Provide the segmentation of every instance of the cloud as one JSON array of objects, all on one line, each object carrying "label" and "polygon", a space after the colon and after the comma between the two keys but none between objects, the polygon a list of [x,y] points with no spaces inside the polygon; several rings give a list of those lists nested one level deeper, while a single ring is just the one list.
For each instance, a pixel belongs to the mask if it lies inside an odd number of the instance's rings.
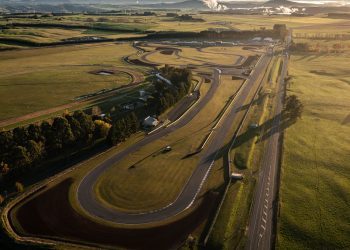
[{"label": "cloud", "polygon": [[228,9],[227,6],[224,5],[220,3],[219,4],[217,0],[202,0],[203,3],[211,9],[213,10],[220,11]]}]

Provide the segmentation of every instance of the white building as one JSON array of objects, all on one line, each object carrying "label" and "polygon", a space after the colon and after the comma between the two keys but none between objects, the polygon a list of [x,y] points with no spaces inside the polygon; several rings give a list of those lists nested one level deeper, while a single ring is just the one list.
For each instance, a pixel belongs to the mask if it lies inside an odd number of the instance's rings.
[{"label": "white building", "polygon": [[158,79],[168,84],[168,85],[172,85],[171,81],[162,76],[160,73],[157,73],[156,76]]},{"label": "white building", "polygon": [[272,43],[274,41],[271,37],[268,37],[264,38],[264,41],[267,42],[271,42]]},{"label": "white building", "polygon": [[143,125],[146,127],[154,127],[158,125],[159,123],[159,122],[156,118],[149,116],[145,118],[143,122]]},{"label": "white building", "polygon": [[260,37],[256,37],[251,40],[253,41],[261,41],[263,39]]}]

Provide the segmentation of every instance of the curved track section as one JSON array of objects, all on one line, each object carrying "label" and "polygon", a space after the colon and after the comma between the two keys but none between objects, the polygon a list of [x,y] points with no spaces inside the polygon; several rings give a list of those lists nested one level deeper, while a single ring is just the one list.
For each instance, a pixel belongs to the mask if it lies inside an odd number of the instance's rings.
[{"label": "curved track section", "polygon": [[120,161],[129,154],[136,151],[140,148],[168,134],[185,125],[204,107],[214,94],[218,86],[219,82],[220,74],[216,72],[214,82],[206,96],[182,119],[177,123],[145,138],[132,146],[121,152],[99,165],[88,174],[81,182],[77,191],[77,198],[82,208],[89,214],[102,219],[120,224],[130,224],[130,225],[150,223],[165,220],[182,212],[192,206],[206,179],[222,147],[229,129],[248,96],[251,90],[254,86],[259,76],[269,62],[269,57],[264,55],[257,66],[255,70],[237,98],[233,106],[220,126],[215,133],[207,149],[201,153],[200,162],[176,200],[167,206],[158,210],[138,214],[126,213],[104,206],[98,202],[94,195],[93,187],[98,177],[109,168]]}]

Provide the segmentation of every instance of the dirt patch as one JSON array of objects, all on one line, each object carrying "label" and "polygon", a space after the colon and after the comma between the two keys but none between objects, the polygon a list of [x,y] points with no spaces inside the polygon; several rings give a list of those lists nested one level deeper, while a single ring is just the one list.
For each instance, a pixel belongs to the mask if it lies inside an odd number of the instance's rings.
[{"label": "dirt patch", "polygon": [[[54,187],[47,190],[17,206],[19,207],[10,211],[11,217],[16,216],[17,220],[27,236],[52,239],[62,239],[73,242],[88,242],[96,244],[125,247],[129,249],[168,249],[184,241],[188,235],[204,222],[215,204],[217,197],[212,194],[206,195],[200,205],[191,213],[185,217],[173,223],[166,225],[153,228],[143,229],[128,229],[116,228],[106,225],[99,224],[89,220],[78,213],[70,206],[68,195],[69,189],[72,183],[72,179],[66,179]],[[17,210],[17,213],[12,212]]]},{"label": "dirt patch", "polygon": [[138,59],[129,59],[130,62],[136,65],[144,66],[155,67],[160,65],[158,64],[145,62]]},{"label": "dirt patch", "polygon": [[178,48],[168,47],[156,47],[155,50],[168,50],[181,52],[182,50]]},{"label": "dirt patch", "polygon": [[350,114],[346,117],[345,118],[342,122],[342,125],[345,125],[350,124]]},{"label": "dirt patch", "polygon": [[173,55],[174,54],[174,50],[163,50],[159,52],[162,54],[165,55]]},{"label": "dirt patch", "polygon": [[327,72],[323,70],[311,70],[310,73],[321,75],[326,76],[335,76],[335,74]]},{"label": "dirt patch", "polygon": [[244,79],[242,77],[238,76],[232,75],[232,78],[230,79],[235,80],[239,80]]},{"label": "dirt patch", "polygon": [[90,74],[101,75],[107,75],[105,76],[111,75],[115,75],[117,72],[113,70],[98,70],[89,72]]},{"label": "dirt patch", "polygon": [[247,46],[245,46],[241,48],[244,50],[256,50],[259,48]]}]

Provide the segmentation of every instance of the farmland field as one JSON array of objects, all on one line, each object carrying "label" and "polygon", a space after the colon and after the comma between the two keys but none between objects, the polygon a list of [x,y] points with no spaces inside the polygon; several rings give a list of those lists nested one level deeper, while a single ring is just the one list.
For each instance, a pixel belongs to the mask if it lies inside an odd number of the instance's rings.
[{"label": "farmland field", "polygon": [[122,61],[123,56],[136,52],[129,44],[100,44],[98,45],[83,45],[36,49],[32,49],[2,52],[0,56],[0,116],[4,119],[15,117],[36,111],[64,104],[71,102],[74,98],[84,94],[93,93],[100,90],[115,88],[130,83],[132,80],[128,74],[116,70],[114,75],[99,75],[94,72],[101,70],[113,70],[124,65]]},{"label": "farmland field", "polygon": [[350,229],[349,225],[350,215],[349,205],[350,199],[350,167],[349,163],[350,141],[349,113],[350,107],[350,75],[346,65],[350,55],[346,53],[341,55],[293,55],[290,64],[289,73],[292,77],[287,95],[295,94],[301,99],[305,107],[304,115],[295,125],[285,131],[285,135],[280,194],[281,198],[280,206],[280,218],[277,245],[279,249],[345,249],[350,247]]},{"label": "farmland field", "polygon": [[[136,10],[105,13],[49,14],[0,16],[0,128],[1,132],[0,185],[0,209],[5,202],[4,217],[6,230],[15,237],[40,237],[46,240],[55,238],[53,249],[67,249],[69,240],[79,244],[98,244],[91,247],[123,247],[129,249],[254,249],[255,243],[279,249],[350,249],[350,163],[350,74],[347,66],[350,55],[350,19],[329,19],[326,13],[312,16],[264,15],[239,15],[221,12],[202,12],[194,10],[150,10],[149,16]],[[301,119],[286,122],[289,112],[282,112],[285,86],[287,96],[296,95],[304,106]],[[11,200],[1,184],[9,172],[16,177],[9,189]],[[11,129],[48,120],[50,125],[28,129]],[[167,15],[174,12],[204,19],[193,21]],[[158,120],[159,126],[147,126],[144,121],[149,115]],[[67,121],[58,117],[78,110],[86,111],[86,115],[65,116]],[[288,44],[290,30],[295,44]],[[274,24],[286,24],[288,29]],[[249,31],[236,33],[223,31]],[[195,246],[189,246],[192,238]]]}]

